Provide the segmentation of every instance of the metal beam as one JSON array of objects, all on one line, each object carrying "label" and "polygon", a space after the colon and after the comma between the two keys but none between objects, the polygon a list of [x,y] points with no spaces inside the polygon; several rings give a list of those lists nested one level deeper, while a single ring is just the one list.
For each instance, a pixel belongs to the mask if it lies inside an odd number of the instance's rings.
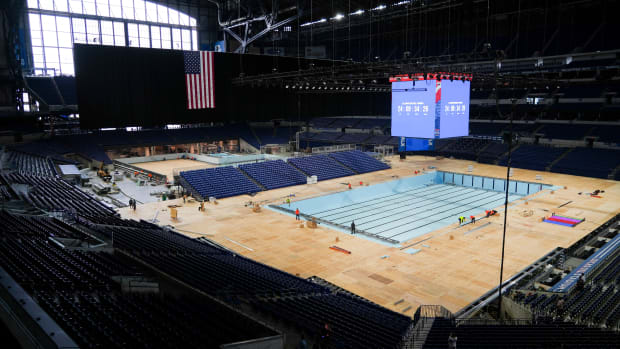
[{"label": "metal beam", "polygon": [[279,22],[274,25],[271,25],[264,29],[260,32],[251,38],[246,42],[246,45],[258,39],[266,34],[271,31],[276,29],[297,19],[299,17],[296,15],[293,16]]}]

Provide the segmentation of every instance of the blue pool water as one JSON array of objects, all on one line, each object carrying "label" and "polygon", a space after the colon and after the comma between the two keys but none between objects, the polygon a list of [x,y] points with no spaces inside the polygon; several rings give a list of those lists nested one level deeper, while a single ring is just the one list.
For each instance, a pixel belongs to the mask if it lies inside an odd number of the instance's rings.
[{"label": "blue pool water", "polygon": [[[295,202],[289,207],[294,211],[297,207],[302,214],[316,218],[322,223],[331,225],[346,232],[354,220],[357,231],[362,230],[368,235],[393,243],[400,243],[458,222],[458,216],[482,215],[485,210],[496,208],[504,203],[505,195],[505,180],[494,178],[438,171],[419,176],[401,179],[342,192]],[[552,187],[546,184],[511,181],[509,187],[509,202]],[[281,208],[288,209],[288,205],[280,205]]]}]

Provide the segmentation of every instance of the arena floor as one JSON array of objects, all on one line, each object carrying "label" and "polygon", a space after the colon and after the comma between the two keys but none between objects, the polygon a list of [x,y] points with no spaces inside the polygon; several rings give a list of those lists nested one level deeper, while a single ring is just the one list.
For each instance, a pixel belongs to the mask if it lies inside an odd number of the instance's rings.
[{"label": "arena floor", "polygon": [[[494,208],[504,203],[505,192],[488,189],[483,189],[481,184],[473,188],[473,176],[465,175],[468,185],[441,183],[441,177],[445,174],[454,175],[438,171],[422,175],[375,184],[356,189],[298,201],[293,205],[279,205],[279,210],[287,210],[290,214],[298,208],[302,214],[317,218],[321,222],[346,232],[350,232],[353,221],[358,232],[374,241],[378,240],[384,243],[390,243],[395,247],[401,247],[400,243],[439,229],[457,221],[457,217],[467,217],[468,222],[471,215],[480,217],[485,209]],[[524,195],[514,194],[509,195],[509,202],[519,199]],[[499,186],[503,188],[504,180]]]},{"label": "arena floor", "polygon": [[179,170],[184,171],[193,170],[216,167],[216,165],[210,164],[205,162],[186,159],[176,159],[172,160],[156,161],[131,164],[133,165],[149,171],[155,172],[167,176],[169,182],[173,180],[173,170]]},{"label": "arena floor", "polygon": [[[197,211],[197,202],[183,204],[182,199],[139,205],[135,213],[124,207],[119,211],[124,218],[151,220],[157,213],[158,224],[174,226],[177,230],[191,237],[205,236],[245,256],[305,278],[316,275],[393,310],[412,315],[419,304],[440,304],[456,312],[498,284],[503,222],[503,208],[497,208],[501,215],[487,219],[488,224],[458,226],[456,222],[401,243],[401,248],[388,246],[319,225],[316,229],[303,227],[294,217],[267,209],[255,212],[247,205],[250,200],[264,204],[283,204],[285,195],[294,194],[296,201],[347,190],[346,183],[378,184],[400,178],[415,176],[414,171],[433,166],[439,170],[466,173],[468,165],[473,165],[473,175],[504,178],[507,172],[504,167],[480,164],[471,161],[447,159],[438,160],[432,157],[413,156],[402,162],[396,157],[392,157],[392,169],[325,181],[312,185],[303,185],[262,192],[253,197],[247,195],[219,200],[217,204],[207,204],[205,213]],[[509,209],[504,279],[508,278],[558,246],[567,247],[620,211],[620,182],[535,171],[515,169],[512,179],[534,182],[537,174],[544,176],[540,182],[567,187],[544,195],[534,194],[512,203]],[[575,217],[585,217],[586,221],[573,228],[541,222],[542,218],[553,213]],[[178,220],[171,221],[167,205],[178,204]],[[585,194],[597,189],[605,190],[600,199]],[[350,251],[346,254],[330,249],[334,245]],[[421,250],[414,254],[406,253],[412,248]],[[172,160],[158,163],[173,164]],[[398,305],[393,304],[402,299]]]}]

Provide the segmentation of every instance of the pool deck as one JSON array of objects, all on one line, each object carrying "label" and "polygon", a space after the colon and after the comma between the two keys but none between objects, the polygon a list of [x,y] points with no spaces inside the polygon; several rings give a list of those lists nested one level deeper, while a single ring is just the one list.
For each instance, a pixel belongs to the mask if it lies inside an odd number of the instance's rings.
[{"label": "pool deck", "polygon": [[[437,170],[467,173],[467,165],[474,165],[473,175],[505,178],[505,167],[451,159],[438,160],[433,157],[410,156],[404,162],[392,157],[392,169],[320,182],[314,185],[303,185],[262,192],[253,197],[246,195],[219,200],[217,205],[208,204],[204,213],[198,212],[196,203],[183,204],[182,199],[138,205],[136,213],[125,208],[119,210],[124,218],[151,220],[157,214],[158,224],[174,226],[178,231],[192,237],[205,236],[245,256],[305,278],[315,275],[393,310],[401,312],[411,306],[404,314],[411,316],[419,304],[440,304],[456,312],[498,284],[504,212],[474,225],[469,224],[461,227],[455,222],[439,229],[411,239],[402,243],[403,249],[387,246],[320,225],[315,229],[304,227],[293,217],[266,209],[256,213],[244,205],[250,201],[281,205],[287,195],[294,194],[293,202],[305,199],[348,190],[345,184],[351,182],[354,188],[361,182],[372,185],[415,175],[413,171],[434,166]],[[534,194],[512,203],[509,209],[504,280],[513,275],[556,247],[568,247],[620,211],[620,182],[535,171],[515,169],[513,179],[532,182],[550,183],[563,187],[552,192]],[[543,216],[549,216],[553,213],[587,219],[574,228],[542,223]],[[179,221],[171,221],[168,209],[169,204],[183,205],[178,210]],[[601,199],[577,194],[590,192],[596,189],[605,190]],[[351,255],[336,252],[328,248],[334,245],[349,250]],[[544,176],[541,181],[534,180],[537,174]]]},{"label": "pool deck", "polygon": [[[457,217],[464,216],[469,221],[471,215],[481,219],[486,209],[493,209],[503,204],[505,200],[504,192],[495,190],[485,189],[480,185],[472,187],[475,176],[468,176],[468,186],[448,184],[442,182],[445,173],[438,171],[418,176],[400,179],[315,198],[295,202],[295,207],[289,208],[286,204],[277,206],[271,205],[268,207],[291,213],[298,208],[302,216],[308,220],[315,219],[334,228],[349,233],[352,222],[356,224],[356,232],[373,240],[391,244],[395,247],[400,247],[400,243],[445,227],[457,221]],[[522,198],[527,191],[522,194],[510,193],[509,202]]]}]

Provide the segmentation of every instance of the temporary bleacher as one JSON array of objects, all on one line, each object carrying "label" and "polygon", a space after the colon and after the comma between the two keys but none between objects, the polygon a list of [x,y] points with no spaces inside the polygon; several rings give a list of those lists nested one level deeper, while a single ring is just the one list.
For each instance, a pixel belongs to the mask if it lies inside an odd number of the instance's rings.
[{"label": "temporary bleacher", "polygon": [[208,199],[209,197],[224,198],[244,194],[256,193],[263,190],[245,175],[236,168],[231,166],[220,167],[182,172],[180,174],[189,185],[204,199]]},{"label": "temporary bleacher", "polygon": [[248,175],[267,189],[273,189],[296,185],[303,184],[307,182],[306,176],[288,163],[281,160],[275,160],[250,164],[240,165],[239,168]]},{"label": "temporary bleacher", "polygon": [[330,157],[345,165],[347,167],[358,173],[364,173],[382,170],[389,169],[388,165],[362,152],[357,150],[352,150],[354,151],[337,152],[329,154]]},{"label": "temporary bleacher", "polygon": [[351,170],[344,167],[334,159],[326,155],[315,155],[306,157],[292,158],[288,159],[288,162],[306,174],[310,176],[316,175],[319,181],[324,180],[353,175],[356,174]]},{"label": "temporary bleacher", "polygon": [[620,151],[611,149],[575,148],[551,167],[551,171],[556,172],[582,176],[601,178],[607,179],[613,170],[620,165]]},{"label": "temporary bleacher", "polygon": [[334,153],[327,155],[318,155],[296,158],[291,158],[286,162],[279,160],[261,162],[241,165],[237,168],[231,166],[180,172],[181,182],[191,192],[198,195],[202,200],[211,197],[222,198],[239,195],[255,193],[263,190],[256,183],[268,190],[307,183],[307,176],[316,175],[318,180],[323,180],[388,169],[387,165],[360,151],[348,151]]}]

